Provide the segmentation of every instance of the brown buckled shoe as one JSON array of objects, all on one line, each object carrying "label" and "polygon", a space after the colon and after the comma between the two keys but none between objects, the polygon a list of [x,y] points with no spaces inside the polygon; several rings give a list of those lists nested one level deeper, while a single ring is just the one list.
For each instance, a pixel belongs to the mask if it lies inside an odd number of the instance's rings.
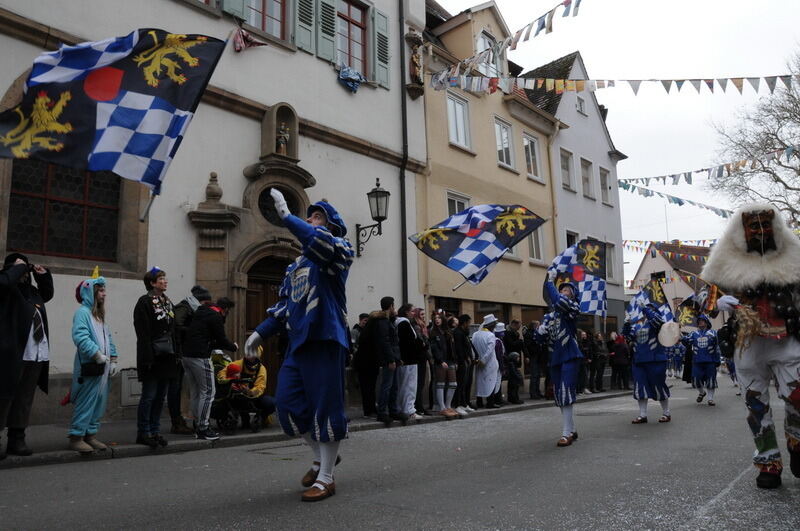
[{"label": "brown buckled shoe", "polygon": [[[312,487],[318,476],[318,470],[315,471],[312,467],[307,472],[303,477],[301,481],[301,485],[306,488]],[[335,466],[341,462],[341,456],[337,455]],[[319,467],[320,463],[314,460],[313,464]]]},{"label": "brown buckled shoe", "polygon": [[570,436],[563,436],[558,440],[557,445],[559,447],[565,447],[571,445],[574,439]]},{"label": "brown buckled shoe", "polygon": [[305,502],[314,502],[323,500],[334,495],[335,495],[335,481],[328,484],[321,481],[316,481],[311,487],[303,493],[301,500]]}]

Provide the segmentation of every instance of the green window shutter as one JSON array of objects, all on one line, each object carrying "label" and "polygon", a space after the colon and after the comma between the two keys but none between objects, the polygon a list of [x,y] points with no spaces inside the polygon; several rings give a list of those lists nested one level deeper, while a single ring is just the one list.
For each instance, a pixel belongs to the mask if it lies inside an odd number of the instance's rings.
[{"label": "green window shutter", "polygon": [[373,61],[373,79],[381,86],[389,89],[389,63],[390,59],[389,46],[389,21],[388,16],[376,9],[373,9],[373,36],[374,50],[372,55]]},{"label": "green window shutter", "polygon": [[222,0],[222,11],[230,14],[242,20],[246,20],[245,11],[245,0]]},{"label": "green window shutter", "polygon": [[334,62],[337,17],[336,0],[319,0],[317,13],[318,17],[317,26],[317,47],[316,52],[318,57],[322,59]]},{"label": "green window shutter", "polygon": [[295,28],[294,35],[295,41],[295,45],[300,49],[313,53],[315,52],[314,42],[315,32],[315,4],[314,0],[298,0],[296,5]]}]

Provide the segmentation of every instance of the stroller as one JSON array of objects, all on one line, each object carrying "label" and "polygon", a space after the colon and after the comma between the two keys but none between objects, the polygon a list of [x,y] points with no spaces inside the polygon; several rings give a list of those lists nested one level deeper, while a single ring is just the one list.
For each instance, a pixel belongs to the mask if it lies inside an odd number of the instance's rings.
[{"label": "stroller", "polygon": [[237,366],[231,366],[232,361],[229,356],[216,350],[212,357],[215,373],[225,370],[227,379],[222,381],[218,378],[210,416],[216,421],[218,429],[226,435],[234,435],[241,419],[243,427],[248,425],[252,433],[260,432],[264,422],[263,414],[253,405],[246,392],[253,380],[249,378],[238,378],[239,371],[233,371]]}]

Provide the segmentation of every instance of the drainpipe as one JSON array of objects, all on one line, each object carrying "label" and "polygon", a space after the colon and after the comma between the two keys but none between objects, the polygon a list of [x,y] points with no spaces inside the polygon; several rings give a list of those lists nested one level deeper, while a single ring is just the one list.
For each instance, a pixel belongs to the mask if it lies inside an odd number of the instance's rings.
[{"label": "drainpipe", "polygon": [[404,14],[405,0],[398,1],[399,25],[400,69],[401,70],[399,88],[400,86],[401,108],[402,150],[402,157],[399,174],[400,187],[401,231],[401,258],[402,304],[408,302],[409,298],[408,273],[408,251],[406,181],[406,170],[408,163],[408,135],[407,104],[405,90],[406,77],[405,30],[405,21]]},{"label": "drainpipe", "polygon": [[557,121],[555,125],[555,130],[553,134],[548,136],[548,154],[549,152],[548,163],[549,170],[551,177],[551,197],[553,208],[553,223],[552,223],[554,239],[554,248],[556,253],[558,253],[558,233],[556,220],[558,216],[558,207],[556,187],[556,178],[553,172],[553,163],[552,165],[554,141],[557,135],[559,134],[561,122]]}]

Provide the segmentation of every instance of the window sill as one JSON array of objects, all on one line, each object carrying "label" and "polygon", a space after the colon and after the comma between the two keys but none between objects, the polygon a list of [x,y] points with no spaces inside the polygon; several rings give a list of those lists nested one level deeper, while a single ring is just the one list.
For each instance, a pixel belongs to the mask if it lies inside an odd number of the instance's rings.
[{"label": "window sill", "polygon": [[202,12],[208,15],[217,18],[222,18],[221,1],[223,0],[214,1],[215,7],[210,6],[197,0],[174,0],[180,3]]},{"label": "window sill", "polygon": [[505,170],[513,173],[517,175],[521,175],[519,174],[521,173],[514,168],[504,163],[498,161],[498,167],[499,167]]},{"label": "window sill", "polygon": [[621,285],[620,282],[613,279],[606,279],[606,283],[612,285],[616,286],[620,286]]},{"label": "window sill", "polygon": [[596,198],[592,196],[585,194],[583,194],[583,197],[587,199],[589,199],[593,201],[596,201]]},{"label": "window sill", "polygon": [[477,153],[468,148],[469,147],[464,146],[451,142],[449,142],[450,147],[454,148],[472,156],[475,157],[477,156]]},{"label": "window sill", "polygon": [[533,266],[546,267],[547,265],[543,260],[539,260],[534,258],[529,258],[528,261],[529,265]]},{"label": "window sill", "polygon": [[507,260],[514,261],[512,262],[522,263],[522,258],[505,253],[502,257],[502,259]]},{"label": "window sill", "polygon": [[578,109],[576,109],[579,114],[585,117],[588,117],[588,113],[582,111]]},{"label": "window sill", "polygon": [[99,262],[96,260],[87,260],[75,258],[67,258],[48,255],[39,255],[32,253],[26,253],[32,263],[40,264],[47,268],[52,274],[71,275],[86,277],[95,266],[99,264],[101,275],[106,278],[134,280],[141,280],[142,275],[140,272],[128,270],[117,262]]},{"label": "window sill", "polygon": [[279,47],[281,47],[289,51],[296,52],[298,48],[290,41],[277,38],[272,35],[245,23],[241,25],[245,30],[251,33],[255,36],[265,41],[269,44],[273,44]]},{"label": "window sill", "polygon": [[541,185],[546,185],[544,179],[536,176],[532,176],[531,174],[527,175],[528,180],[535,182]]},{"label": "window sill", "polygon": [[602,201],[602,204],[610,208],[614,208],[614,205],[605,201]]},{"label": "window sill", "polygon": [[562,188],[567,191],[577,194],[577,190],[567,185],[562,185]]}]

